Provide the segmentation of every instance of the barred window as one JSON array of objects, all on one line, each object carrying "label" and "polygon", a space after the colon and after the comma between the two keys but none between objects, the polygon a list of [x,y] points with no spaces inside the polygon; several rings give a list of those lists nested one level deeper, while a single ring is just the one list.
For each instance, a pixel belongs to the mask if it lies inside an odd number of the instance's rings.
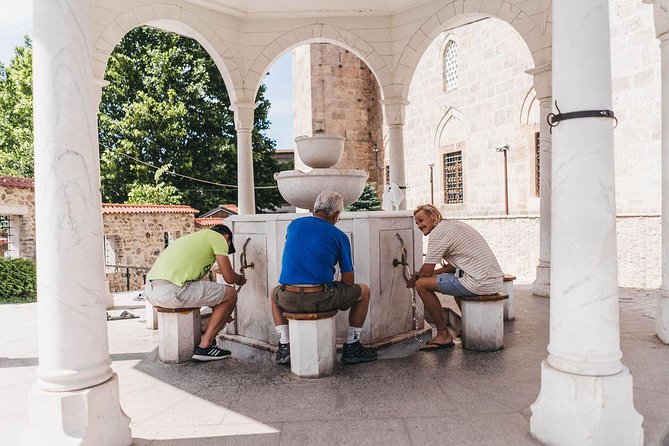
[{"label": "barred window", "polygon": [[104,243],[105,261],[106,267],[105,269],[107,273],[112,273],[117,271],[116,267],[111,265],[118,265],[117,247],[116,240],[112,237],[104,236]]},{"label": "barred window", "polygon": [[535,132],[534,136],[535,150],[535,161],[534,165],[535,169],[535,194],[538,198],[540,195],[540,132]]},{"label": "barred window", "polygon": [[463,203],[463,176],[462,155],[462,151],[445,153],[443,156],[444,192],[444,203],[449,204],[458,204]]},{"label": "barred window", "polygon": [[9,254],[9,249],[10,227],[10,220],[8,216],[0,216],[0,257],[7,257]]},{"label": "barred window", "polygon": [[390,185],[390,167],[391,166],[387,165],[385,167],[385,183],[386,185]]},{"label": "barred window", "polygon": [[457,88],[458,84],[458,65],[457,44],[453,41],[449,41],[445,48],[443,56],[443,90],[447,92],[451,91]]},{"label": "barred window", "polygon": [[172,241],[172,236],[170,232],[164,232],[164,248],[167,248]]}]

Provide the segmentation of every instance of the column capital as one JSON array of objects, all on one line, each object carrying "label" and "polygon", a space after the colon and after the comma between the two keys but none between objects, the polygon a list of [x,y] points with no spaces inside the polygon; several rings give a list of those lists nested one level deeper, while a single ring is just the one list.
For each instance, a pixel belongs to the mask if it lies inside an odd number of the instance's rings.
[{"label": "column capital", "polygon": [[646,4],[652,4],[654,11],[654,20],[656,35],[657,38],[663,41],[667,40],[669,37],[669,0],[641,0]]},{"label": "column capital", "polygon": [[380,101],[383,108],[386,124],[390,126],[404,125],[404,114],[406,106],[410,103],[406,99],[400,98],[388,98]]},{"label": "column capital", "polygon": [[548,98],[549,100],[552,96],[552,64],[547,63],[525,71],[528,74],[533,76],[534,87],[539,100]]},{"label": "column capital", "polygon": [[238,102],[230,105],[229,109],[234,112],[235,127],[236,131],[248,131],[252,130],[254,122],[254,111],[260,104],[256,102]]}]

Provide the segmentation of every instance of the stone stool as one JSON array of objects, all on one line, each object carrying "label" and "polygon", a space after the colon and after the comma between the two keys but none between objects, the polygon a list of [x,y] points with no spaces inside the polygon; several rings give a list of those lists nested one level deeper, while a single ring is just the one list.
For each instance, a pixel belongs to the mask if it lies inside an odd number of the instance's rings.
[{"label": "stone stool", "polygon": [[292,373],[299,377],[306,378],[319,378],[333,374],[336,360],[336,340],[335,321],[336,309],[328,312],[318,313],[296,313],[284,312],[283,316],[289,319],[290,343],[290,360]]},{"label": "stone stool", "polygon": [[145,309],[146,317],[145,315],[146,324],[146,328],[149,329],[154,330],[158,329],[158,313],[156,307],[149,303],[148,298],[145,301]]},{"label": "stone stool", "polygon": [[494,295],[472,296],[464,296],[460,297],[461,301],[462,319],[462,344],[464,349],[479,351],[496,351],[503,348],[504,326],[503,320],[504,306],[504,301],[508,299],[507,295],[499,294]]},{"label": "stone stool", "polygon": [[513,283],[516,278],[516,276],[504,274],[502,293],[508,295],[508,299],[504,301],[504,320],[507,321],[513,320],[515,316],[514,313],[514,309],[513,305],[514,301],[514,283]]},{"label": "stone stool", "polygon": [[175,309],[159,307],[155,306],[158,315],[159,359],[164,363],[180,363],[191,359],[193,354],[195,345],[198,345],[201,339],[200,308],[179,308]]}]

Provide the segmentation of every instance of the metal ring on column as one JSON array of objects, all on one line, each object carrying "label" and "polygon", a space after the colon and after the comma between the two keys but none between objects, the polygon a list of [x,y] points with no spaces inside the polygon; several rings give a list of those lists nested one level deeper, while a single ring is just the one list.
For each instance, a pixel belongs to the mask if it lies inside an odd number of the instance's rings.
[{"label": "metal ring on column", "polygon": [[553,127],[555,127],[562,121],[570,119],[583,118],[588,117],[609,118],[614,120],[614,130],[618,124],[618,120],[612,110],[588,110],[564,113],[561,112],[559,108],[556,99],[555,101],[555,107],[558,112],[557,114],[553,113],[549,113],[547,116],[547,120],[548,124],[551,128],[551,133]]}]

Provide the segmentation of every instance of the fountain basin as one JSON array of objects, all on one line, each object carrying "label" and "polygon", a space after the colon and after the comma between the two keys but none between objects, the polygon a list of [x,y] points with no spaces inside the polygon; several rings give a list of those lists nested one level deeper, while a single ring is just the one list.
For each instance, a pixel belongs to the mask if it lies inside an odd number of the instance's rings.
[{"label": "fountain basin", "polygon": [[343,154],[345,142],[345,137],[333,134],[317,134],[311,137],[303,135],[295,138],[296,147],[299,157],[308,167],[315,168],[329,168],[335,165],[339,160]]},{"label": "fountain basin", "polygon": [[307,209],[312,209],[316,198],[324,189],[339,192],[343,197],[345,207],[353,203],[361,196],[368,174],[364,170],[314,169],[308,172],[297,170],[282,171],[274,174],[280,193],[288,203],[298,208]]}]

